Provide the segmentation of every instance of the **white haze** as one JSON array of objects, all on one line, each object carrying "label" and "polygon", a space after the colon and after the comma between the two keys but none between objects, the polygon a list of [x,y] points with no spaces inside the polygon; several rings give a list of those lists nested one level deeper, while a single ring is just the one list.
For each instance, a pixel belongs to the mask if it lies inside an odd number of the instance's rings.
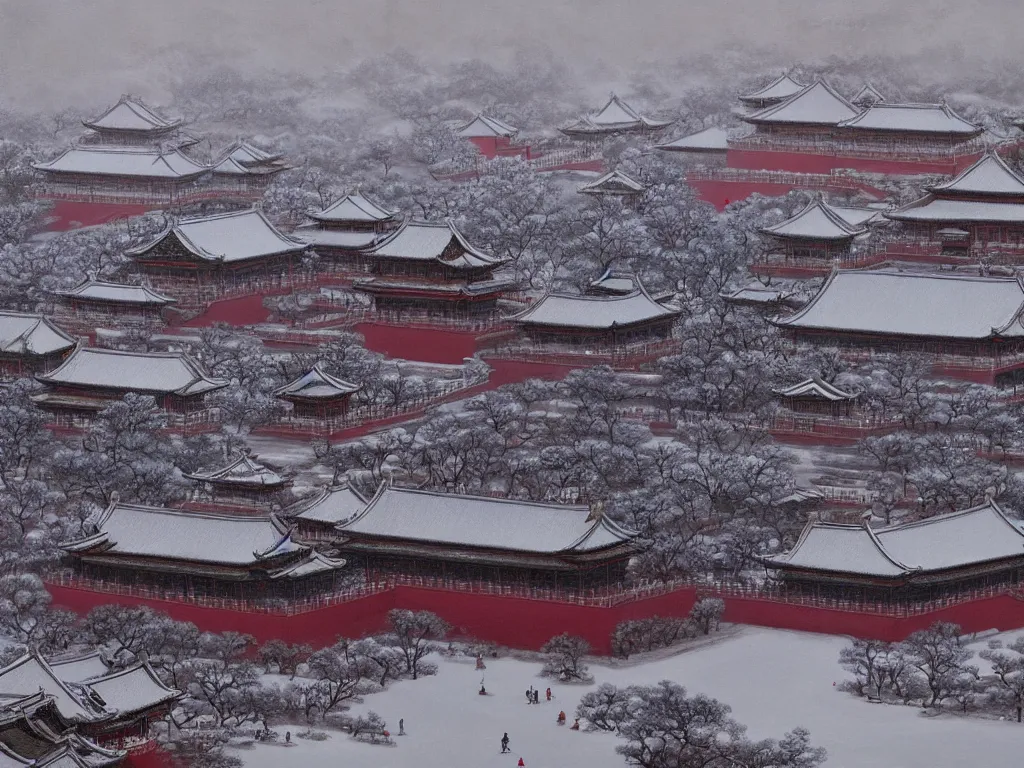
[{"label": "white haze", "polygon": [[301,72],[313,77],[350,66],[356,60],[381,51],[404,49],[424,60],[442,62],[480,57],[501,63],[512,48],[525,44],[551,48],[559,57],[580,67],[600,66],[603,71],[626,69],[656,60],[695,59],[704,53],[728,60],[728,52],[762,51],[766,63],[883,56],[913,57],[925,74],[968,68],[983,76],[987,67],[1022,61],[1018,32],[1024,21],[1022,0],[585,0],[0,0],[0,101],[43,108],[96,102],[125,91],[152,93],[182,70],[207,63],[232,66],[257,75],[262,71]]}]

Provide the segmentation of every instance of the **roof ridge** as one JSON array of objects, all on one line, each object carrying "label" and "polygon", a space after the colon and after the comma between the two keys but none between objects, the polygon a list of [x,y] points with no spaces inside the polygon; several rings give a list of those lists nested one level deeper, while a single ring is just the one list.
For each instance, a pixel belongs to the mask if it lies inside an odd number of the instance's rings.
[{"label": "roof ridge", "polygon": [[553,509],[576,511],[588,511],[591,509],[586,505],[568,505],[530,500],[523,500],[505,497],[495,497],[483,495],[466,493],[452,493],[438,490],[422,488],[408,488],[392,486],[383,483],[375,494],[375,497],[389,490],[395,492],[449,498],[462,498],[497,503],[504,503]]}]

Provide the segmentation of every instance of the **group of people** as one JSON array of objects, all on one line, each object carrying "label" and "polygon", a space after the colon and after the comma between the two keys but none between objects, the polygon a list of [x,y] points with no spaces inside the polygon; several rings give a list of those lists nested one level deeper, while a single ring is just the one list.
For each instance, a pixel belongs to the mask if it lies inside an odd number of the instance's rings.
[{"label": "group of people", "polygon": [[[540,694],[539,690],[535,690],[532,686],[526,691],[527,704],[538,704]],[[552,699],[552,692],[550,687],[546,689],[546,700],[550,702]]]}]

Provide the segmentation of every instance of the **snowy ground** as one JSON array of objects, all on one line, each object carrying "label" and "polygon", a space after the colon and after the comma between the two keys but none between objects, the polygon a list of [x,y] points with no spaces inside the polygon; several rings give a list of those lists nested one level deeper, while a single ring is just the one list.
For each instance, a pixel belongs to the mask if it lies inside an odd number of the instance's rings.
[{"label": "snowy ground", "polygon": [[[829,750],[828,768],[958,768],[980,762],[987,768],[1019,766],[1022,728],[1015,723],[923,716],[918,708],[870,704],[833,688],[843,674],[837,663],[838,652],[847,642],[842,638],[744,627],[737,635],[687,653],[634,666],[592,668],[598,682],[652,684],[667,678],[730,704],[738,720],[748,725],[751,737],[777,737],[797,726],[809,728],[814,743]],[[481,677],[471,660],[441,661],[437,677],[399,683],[384,693],[369,697],[360,709],[372,709],[382,715],[394,735],[401,717],[408,733],[393,748],[359,744],[336,732],[325,742],[296,741],[292,747],[261,745],[240,753],[248,768],[276,768],[281,765],[299,765],[308,768],[383,766],[387,768],[514,768],[520,755],[528,768],[622,768],[622,758],[613,751],[619,740],[609,734],[576,732],[554,724],[560,708],[570,717],[585,687],[554,685],[555,701],[528,707],[523,692],[531,685],[543,690],[549,682],[537,676],[540,664],[506,659],[487,662],[486,685],[492,696],[477,695]],[[504,730],[509,733],[513,755],[500,755],[499,741]]]}]

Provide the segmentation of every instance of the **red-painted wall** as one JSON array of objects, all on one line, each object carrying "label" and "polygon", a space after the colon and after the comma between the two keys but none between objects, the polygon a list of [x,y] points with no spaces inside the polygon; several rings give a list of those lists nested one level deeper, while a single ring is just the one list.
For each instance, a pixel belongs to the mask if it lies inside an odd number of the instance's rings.
[{"label": "red-painted wall", "polygon": [[473,356],[477,350],[477,333],[425,328],[417,328],[373,322],[356,324],[355,330],[364,336],[366,348],[394,358],[446,364],[461,364],[465,358]]},{"label": "red-painted wall", "polygon": [[53,207],[47,214],[46,228],[50,231],[65,231],[85,226],[92,226],[141,215],[154,209],[150,206],[135,204],[117,204],[62,201],[53,201]]},{"label": "red-painted wall", "polygon": [[[301,641],[319,647],[333,643],[339,636],[356,637],[379,631],[385,627],[387,611],[395,607],[436,612],[454,626],[453,635],[491,641],[516,648],[537,649],[548,639],[565,631],[586,638],[598,653],[609,654],[611,632],[620,621],[655,616],[686,616],[697,598],[695,588],[681,588],[669,593],[609,607],[599,607],[513,597],[459,592],[421,587],[399,586],[387,591],[334,606],[288,617],[206,608],[167,601],[116,596],[50,585],[55,604],[83,614],[98,604],[115,603],[150,606],[180,620],[191,621],[204,630],[249,632],[261,642],[275,637],[293,643]],[[1007,594],[965,603],[919,615],[901,618],[866,612],[844,611],[744,597],[725,597],[727,622],[830,634],[850,635],[896,641],[939,620],[960,624],[966,633],[993,629],[1008,630],[1024,627],[1024,602]]]},{"label": "red-painted wall", "polygon": [[732,149],[727,151],[727,164],[729,168],[752,170],[770,170],[802,173],[827,174],[835,170],[846,170],[889,175],[954,174],[967,167],[978,159],[978,155],[967,156],[946,162],[918,162],[825,155],[797,152],[784,152]]},{"label": "red-painted wall", "polygon": [[270,318],[271,312],[263,303],[264,296],[271,295],[270,291],[256,295],[249,295],[212,302],[204,312],[182,324],[187,327],[206,327],[221,323],[233,326],[243,326],[264,323]]}]

